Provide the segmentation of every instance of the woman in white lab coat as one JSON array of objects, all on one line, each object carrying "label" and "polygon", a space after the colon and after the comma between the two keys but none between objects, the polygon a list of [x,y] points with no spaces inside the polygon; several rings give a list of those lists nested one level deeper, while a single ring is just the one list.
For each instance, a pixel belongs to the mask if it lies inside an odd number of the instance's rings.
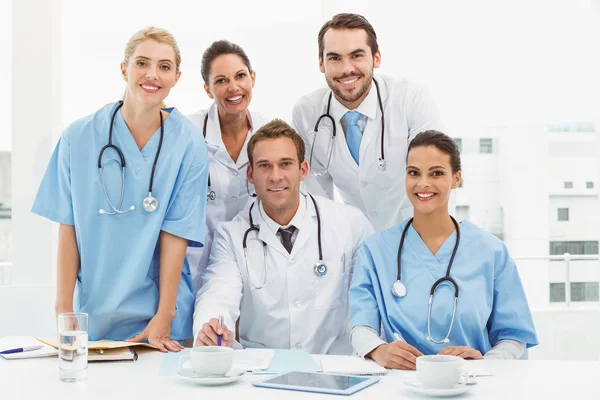
[{"label": "woman in white lab coat", "polygon": [[205,50],[202,60],[201,73],[205,83],[204,88],[207,94],[214,102],[208,109],[202,110],[188,116],[202,131],[207,143],[209,156],[209,184],[207,196],[206,235],[204,248],[188,248],[187,254],[191,269],[194,291],[197,292],[201,285],[201,276],[208,263],[213,236],[218,223],[230,220],[242,210],[253,192],[253,188],[249,187],[246,176],[248,161],[246,150],[247,143],[251,135],[265,123],[264,118],[248,109],[251,99],[257,73],[252,70],[249,58],[241,47],[228,41],[222,40],[215,42]]}]

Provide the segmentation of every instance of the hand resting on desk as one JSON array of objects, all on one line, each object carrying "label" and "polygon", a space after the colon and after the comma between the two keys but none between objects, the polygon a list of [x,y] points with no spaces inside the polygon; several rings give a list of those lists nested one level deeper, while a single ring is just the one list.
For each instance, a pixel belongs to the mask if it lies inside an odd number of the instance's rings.
[{"label": "hand resting on desk", "polygon": [[383,367],[388,368],[406,370],[416,370],[416,357],[424,355],[419,350],[403,341],[397,340],[389,344],[382,344],[365,356],[371,358]]}]

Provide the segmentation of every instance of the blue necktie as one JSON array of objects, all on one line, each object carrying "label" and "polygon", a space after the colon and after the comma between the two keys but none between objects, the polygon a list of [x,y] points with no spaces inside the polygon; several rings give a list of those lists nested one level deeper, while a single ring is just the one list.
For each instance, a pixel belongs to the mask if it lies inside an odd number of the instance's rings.
[{"label": "blue necktie", "polygon": [[345,120],[347,121],[348,125],[346,133],[347,144],[350,152],[357,165],[359,164],[359,158],[360,146],[362,138],[362,134],[357,124],[357,123],[360,118],[361,114],[357,111],[348,111],[344,116]]}]

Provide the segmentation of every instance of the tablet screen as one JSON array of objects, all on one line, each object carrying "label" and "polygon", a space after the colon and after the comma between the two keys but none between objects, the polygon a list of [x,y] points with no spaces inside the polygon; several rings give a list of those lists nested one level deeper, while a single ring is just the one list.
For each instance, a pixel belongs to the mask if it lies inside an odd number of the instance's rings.
[{"label": "tablet screen", "polygon": [[345,390],[364,381],[370,379],[363,377],[347,376],[331,375],[314,373],[298,372],[292,372],[270,379],[266,380],[265,383],[311,388],[339,390]]}]

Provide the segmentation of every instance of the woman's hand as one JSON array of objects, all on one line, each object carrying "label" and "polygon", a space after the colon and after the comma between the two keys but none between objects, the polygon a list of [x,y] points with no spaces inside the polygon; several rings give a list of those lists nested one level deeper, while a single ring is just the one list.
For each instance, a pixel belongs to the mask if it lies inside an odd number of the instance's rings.
[{"label": "woman's hand", "polygon": [[383,367],[404,370],[416,370],[416,357],[424,355],[414,347],[400,340],[397,340],[389,344],[382,344],[365,356],[371,358]]},{"label": "woman's hand", "polygon": [[184,347],[177,342],[170,339],[170,326],[173,318],[169,316],[162,314],[159,312],[152,318],[142,333],[130,339],[126,340],[128,342],[138,342],[144,339],[148,339],[149,344],[153,345],[163,352],[178,352],[184,348]]},{"label": "woman's hand", "polygon": [[472,359],[476,360],[479,359],[483,359],[481,352],[472,348],[465,346],[448,346],[438,353],[440,355],[453,355],[458,356],[464,359]]}]

